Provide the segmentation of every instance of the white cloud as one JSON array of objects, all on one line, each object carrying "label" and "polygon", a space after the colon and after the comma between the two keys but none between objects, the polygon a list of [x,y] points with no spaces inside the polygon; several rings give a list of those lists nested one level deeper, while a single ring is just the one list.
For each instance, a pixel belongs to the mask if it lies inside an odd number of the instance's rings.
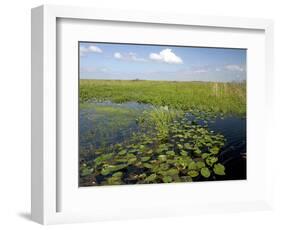
[{"label": "white cloud", "polygon": [[236,71],[243,72],[244,70],[241,66],[237,65],[226,65],[225,68],[226,69],[230,71]]},{"label": "white cloud", "polygon": [[99,47],[91,45],[91,46],[88,47],[89,52],[102,53],[102,51]]},{"label": "white cloud", "polygon": [[88,51],[86,47],[82,46],[80,48],[80,52],[87,52]]},{"label": "white cloud", "polygon": [[149,57],[149,58],[153,60],[157,60],[161,61],[162,59],[162,58],[159,54],[155,53],[151,53]]},{"label": "white cloud", "polygon": [[80,56],[85,56],[85,55],[88,51],[86,47],[82,46],[80,48]]},{"label": "white cloud", "polygon": [[163,62],[171,64],[182,64],[183,62],[181,58],[174,53],[173,53],[171,49],[165,49],[158,53],[150,53],[149,58],[156,61]]},{"label": "white cloud", "polygon": [[215,68],[216,73],[217,72],[220,72],[221,70],[221,68],[217,68],[219,67]]},{"label": "white cloud", "polygon": [[134,61],[146,61],[146,59],[137,57],[137,54],[132,52],[131,51],[128,55],[129,59],[133,60]]},{"label": "white cloud", "polygon": [[98,46],[90,45],[92,46],[84,47],[86,46],[81,46],[80,49],[80,55],[83,56],[84,56],[89,53],[101,53],[103,52],[101,48],[97,47]]},{"label": "white cloud", "polygon": [[118,59],[122,59],[124,57],[120,54],[122,53],[116,52],[114,54],[114,58]]},{"label": "white cloud", "polygon": [[137,54],[132,52],[126,53],[120,54],[122,53],[116,52],[115,52],[113,56],[115,57],[113,58],[120,59],[130,61],[146,61],[146,59],[137,57]]}]

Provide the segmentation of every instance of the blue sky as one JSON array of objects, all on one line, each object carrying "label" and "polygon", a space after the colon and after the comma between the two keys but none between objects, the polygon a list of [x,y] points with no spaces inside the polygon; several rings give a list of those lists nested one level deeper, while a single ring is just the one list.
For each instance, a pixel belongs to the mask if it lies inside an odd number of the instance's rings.
[{"label": "blue sky", "polygon": [[174,46],[119,44],[109,43],[88,43],[80,42],[80,79],[116,79],[127,80],[131,79],[152,80],[192,81],[205,81],[224,82],[241,81],[246,80],[246,49],[240,49],[210,48]]}]

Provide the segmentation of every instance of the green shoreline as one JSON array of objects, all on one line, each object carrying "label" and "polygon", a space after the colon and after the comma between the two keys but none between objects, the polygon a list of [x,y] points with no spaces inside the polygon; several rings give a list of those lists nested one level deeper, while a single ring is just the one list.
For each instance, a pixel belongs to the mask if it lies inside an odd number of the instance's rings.
[{"label": "green shoreline", "polygon": [[236,83],[199,82],[183,82],[161,81],[126,80],[80,80],[80,103],[84,103],[91,100],[104,101],[111,101],[117,103],[132,102],[136,102],[155,105],[156,106],[167,106],[170,108],[180,109],[186,111],[194,109],[202,111],[237,115],[242,116],[246,115],[246,82]]}]

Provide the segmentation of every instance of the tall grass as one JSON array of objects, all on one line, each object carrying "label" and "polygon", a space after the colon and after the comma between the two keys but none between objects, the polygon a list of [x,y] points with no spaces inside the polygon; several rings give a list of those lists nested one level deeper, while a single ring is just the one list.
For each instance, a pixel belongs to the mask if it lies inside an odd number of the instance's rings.
[{"label": "tall grass", "polygon": [[156,107],[150,110],[146,111],[145,110],[140,118],[140,119],[146,128],[149,127],[154,127],[156,130],[158,138],[162,140],[166,139],[168,137],[169,129],[169,124],[175,120],[183,115],[183,111],[179,110],[171,109],[168,108],[168,106],[159,106],[161,107]]},{"label": "tall grass", "polygon": [[80,102],[85,102],[91,100],[103,101],[108,100],[119,103],[131,101],[135,101],[141,103],[147,103],[158,106],[168,106],[169,108],[182,109],[180,110],[198,109],[204,111],[208,111],[230,113],[242,115],[246,115],[246,83],[228,83],[206,82],[178,82],[156,81],[142,81],[108,80],[80,80]]}]

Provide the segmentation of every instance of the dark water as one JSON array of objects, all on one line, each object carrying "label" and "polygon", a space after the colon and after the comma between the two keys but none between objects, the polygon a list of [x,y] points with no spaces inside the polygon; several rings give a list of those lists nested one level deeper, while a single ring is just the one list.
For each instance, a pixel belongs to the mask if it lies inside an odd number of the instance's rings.
[{"label": "dark water", "polygon": [[[91,150],[108,145],[123,142],[130,138],[133,132],[139,132],[136,120],[144,110],[152,108],[150,105],[135,103],[132,102],[128,103],[119,104],[108,102],[101,103],[96,103],[88,107],[80,109],[80,155],[83,151],[87,156],[87,152],[91,152]],[[246,179],[246,119],[234,116],[225,116],[227,117],[213,119],[208,126],[209,130],[222,134],[226,139],[226,143],[219,157],[221,162],[226,166],[226,176],[219,177],[222,180]]]},{"label": "dark water", "polygon": [[226,176],[221,178],[222,180],[229,179],[246,179],[246,123],[246,119],[233,116],[229,116],[222,119],[220,118],[215,119],[214,122],[209,124],[209,129],[217,133],[221,133],[226,139],[226,143],[222,150],[220,156],[220,160],[226,167]]}]

